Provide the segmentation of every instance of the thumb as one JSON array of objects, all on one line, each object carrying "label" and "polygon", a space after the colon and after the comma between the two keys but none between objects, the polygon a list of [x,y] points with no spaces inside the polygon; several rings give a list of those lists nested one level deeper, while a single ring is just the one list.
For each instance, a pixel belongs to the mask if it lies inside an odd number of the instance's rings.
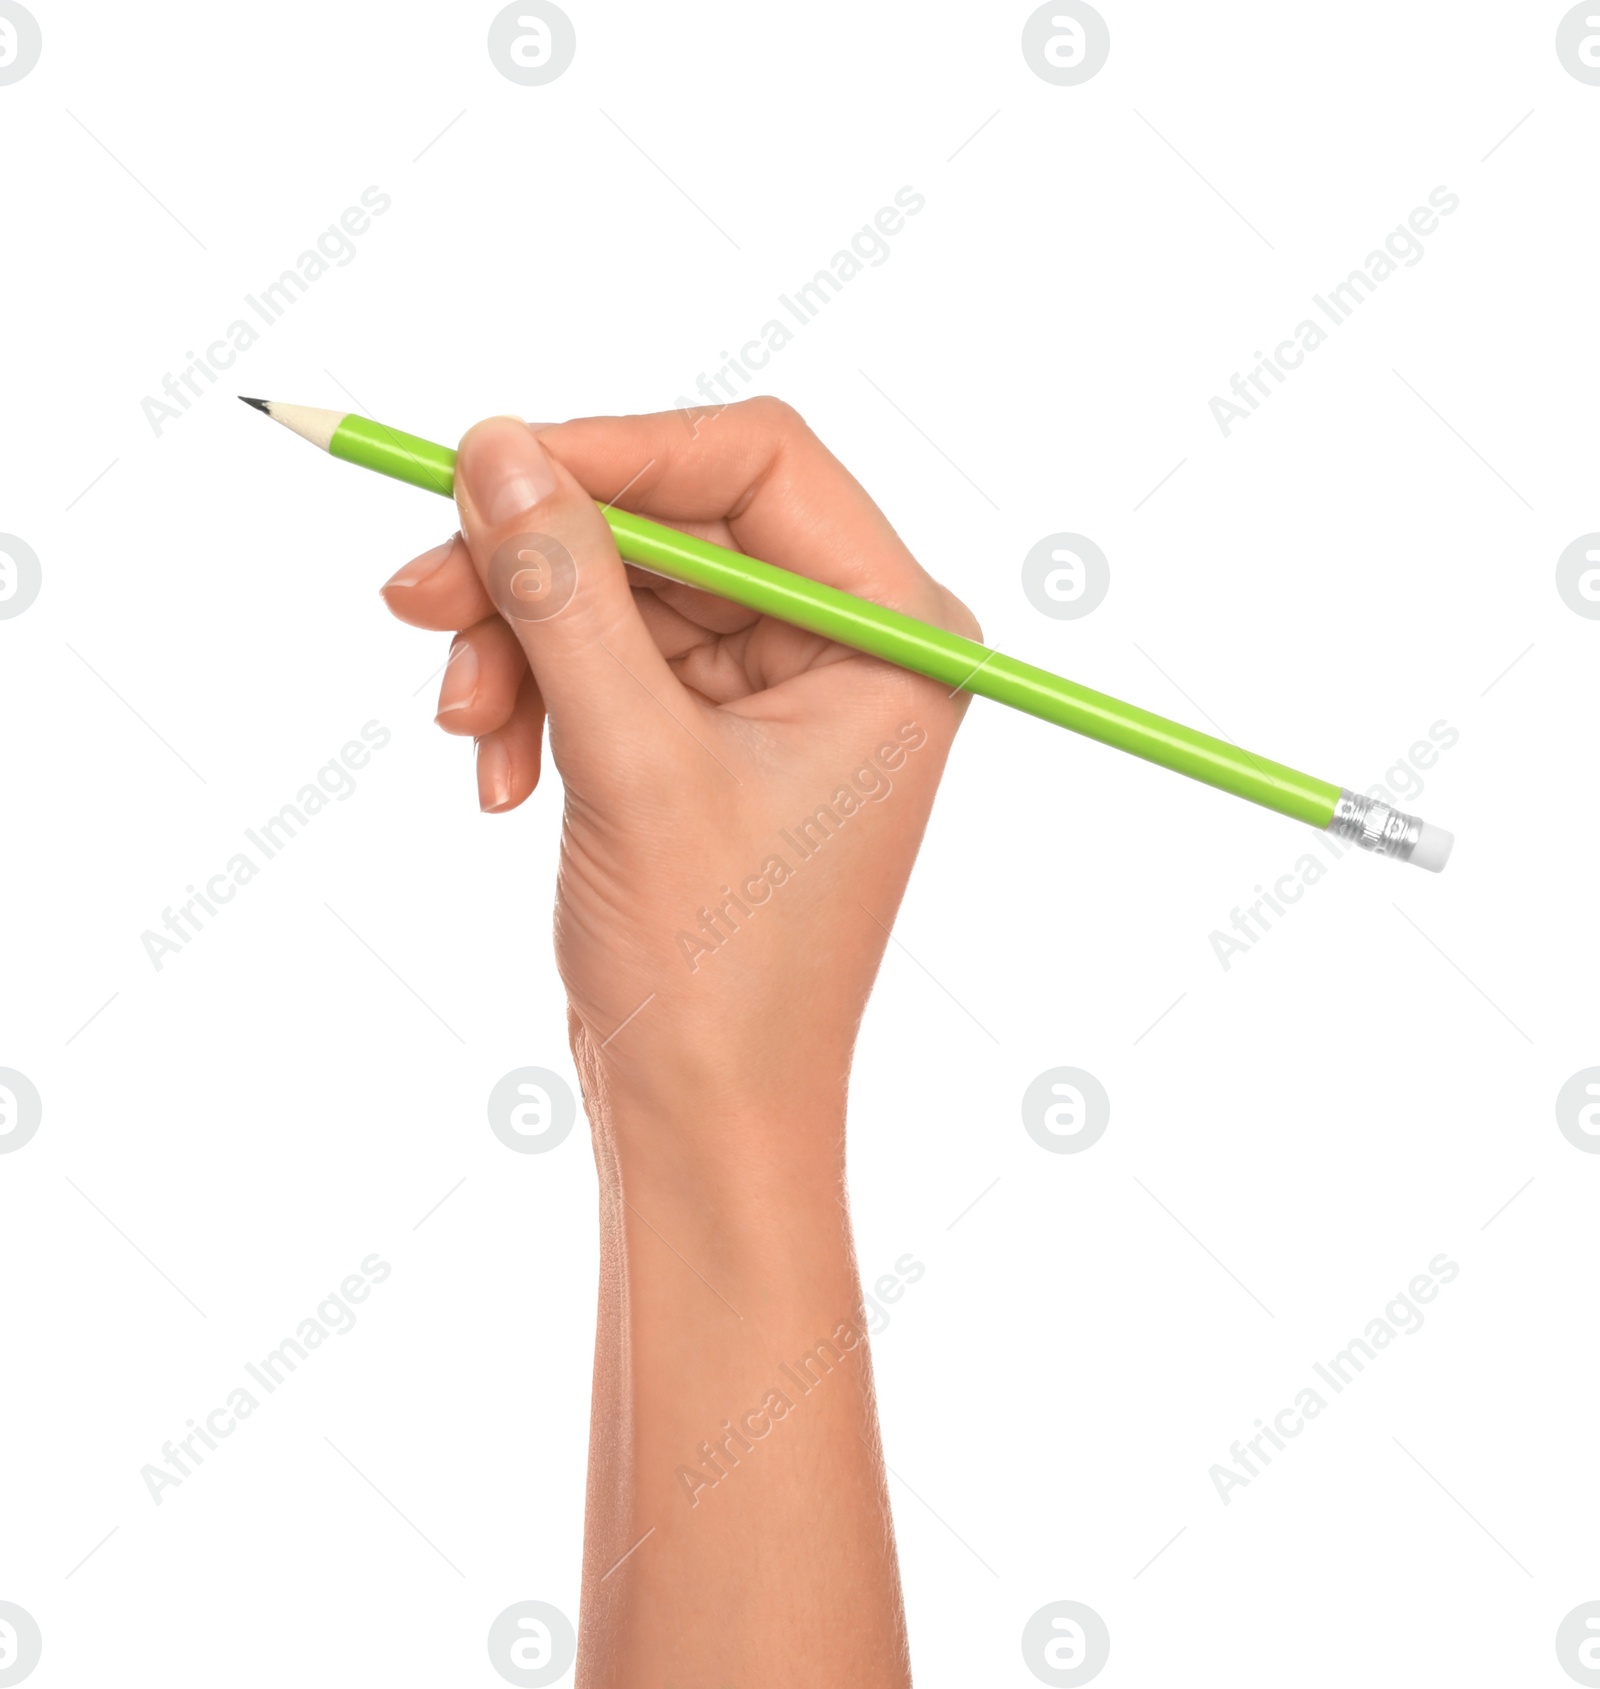
[{"label": "thumb", "polygon": [[499,416],[475,425],[460,442],[455,483],[463,536],[488,594],[516,636],[527,658],[552,723],[566,747],[602,746],[609,760],[623,743],[652,742],[662,733],[661,713],[640,696],[641,687],[677,719],[691,703],[643,624],[609,527],[584,488],[545,451],[532,429],[517,418]]}]

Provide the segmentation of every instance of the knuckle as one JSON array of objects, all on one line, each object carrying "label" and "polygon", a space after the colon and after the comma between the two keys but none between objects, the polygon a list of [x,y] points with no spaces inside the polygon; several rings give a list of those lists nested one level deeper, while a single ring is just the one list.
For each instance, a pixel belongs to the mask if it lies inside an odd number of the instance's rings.
[{"label": "knuckle", "polygon": [[739,402],[735,408],[749,417],[752,424],[762,432],[784,434],[809,433],[809,428],[800,412],[786,400],[771,395],[760,395]]}]

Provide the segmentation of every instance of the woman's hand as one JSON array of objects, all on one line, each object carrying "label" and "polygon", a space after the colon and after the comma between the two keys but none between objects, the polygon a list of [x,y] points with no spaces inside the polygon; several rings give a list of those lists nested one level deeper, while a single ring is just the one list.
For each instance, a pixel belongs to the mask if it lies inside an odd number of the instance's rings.
[{"label": "woman's hand", "polygon": [[620,1093],[647,1106],[658,1130],[692,1098],[697,1114],[742,1119],[778,1091],[800,1099],[841,1088],[856,1027],[896,913],[966,696],[767,617],[623,565],[594,499],[613,499],[629,510],[972,636],[972,614],[924,572],[866,493],[786,404],[759,398],[715,412],[583,419],[546,427],[501,417],[476,425],[462,441],[457,478],[462,534],[403,568],[383,590],[394,614],[420,627],[458,631],[440,694],[438,724],[476,739],[480,805],[493,812],[519,806],[537,786],[545,718],[566,797],[555,923],[557,961],[571,1001],[573,1046],[592,1106]]},{"label": "woman's hand", "polygon": [[395,614],[422,627],[458,630],[440,701],[440,725],[476,738],[480,804],[491,811],[515,808],[537,785],[544,723],[566,792],[554,935],[600,1174],[601,1264],[578,1683],[585,1689],[678,1681],[905,1688],[910,1677],[860,1288],[844,1203],[844,1103],[853,1041],[965,701],[939,685],[699,592],[624,568],[594,498],[609,498],[666,523],[970,635],[972,616],[924,573],[866,495],[787,406],[761,399],[713,413],[581,420],[548,427],[502,418],[480,424],[463,439],[456,476],[463,534],[402,569],[384,590]]}]

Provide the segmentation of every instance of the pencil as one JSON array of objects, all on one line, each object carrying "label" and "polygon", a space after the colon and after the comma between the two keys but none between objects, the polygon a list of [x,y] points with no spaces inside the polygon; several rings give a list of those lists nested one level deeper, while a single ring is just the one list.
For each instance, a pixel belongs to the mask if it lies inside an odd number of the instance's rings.
[{"label": "pencil", "polygon": [[[688,584],[961,690],[1004,704],[1298,820],[1363,849],[1436,872],[1443,870],[1453,845],[1453,834],[1370,796],[1345,789],[993,650],[985,645],[791,572],[603,504],[601,508],[623,559],[647,571]],[[354,414],[243,397],[251,405],[333,456],[446,497],[454,495],[455,451]]]}]

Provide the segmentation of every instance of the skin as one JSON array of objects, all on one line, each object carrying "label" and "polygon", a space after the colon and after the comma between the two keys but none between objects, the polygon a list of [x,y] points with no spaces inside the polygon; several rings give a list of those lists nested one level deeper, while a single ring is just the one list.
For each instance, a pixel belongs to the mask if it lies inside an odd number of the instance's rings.
[{"label": "skin", "polygon": [[[593,500],[614,498],[625,508],[978,638],[972,614],[923,571],[865,492],[786,404],[760,398],[712,412],[581,419],[548,426],[491,418],[462,439],[457,479],[461,532],[400,570],[382,592],[400,620],[456,635],[439,702],[439,726],[475,740],[479,805],[491,813],[515,809],[538,785],[544,729],[566,794],[553,934],[599,1173],[602,1245],[577,1684],[583,1689],[851,1683],[861,1689],[899,1689],[910,1682],[901,1596],[844,1180],[847,1077],[857,1031],[967,697],[778,622],[624,566]],[[833,822],[798,831],[824,805]]]}]

